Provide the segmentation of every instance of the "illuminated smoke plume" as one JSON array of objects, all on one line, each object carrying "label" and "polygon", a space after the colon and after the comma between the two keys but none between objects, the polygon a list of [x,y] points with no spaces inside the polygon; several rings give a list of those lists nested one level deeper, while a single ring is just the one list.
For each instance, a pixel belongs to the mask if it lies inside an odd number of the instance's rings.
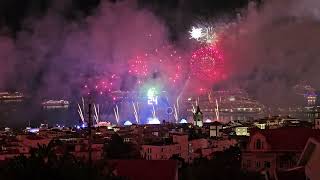
[{"label": "illuminated smoke plume", "polygon": [[320,52],[318,46],[320,39],[318,33],[320,30],[320,2],[316,0],[299,1],[297,0],[285,0],[283,1],[266,1],[263,6],[257,9],[254,4],[250,4],[246,13],[238,23],[238,24],[231,27],[222,39],[222,43],[224,54],[226,67],[225,71],[229,72],[230,81],[244,88],[248,89],[251,94],[256,96],[260,100],[268,105],[272,105],[279,106],[299,103],[297,97],[294,92],[293,88],[299,81],[306,81],[316,89],[320,89],[320,82],[318,79],[320,72],[318,67],[320,67]]},{"label": "illuminated smoke plume", "polygon": [[[146,73],[150,80],[155,76],[156,82],[169,83],[168,79],[173,81],[185,72],[190,73],[189,67],[192,51],[198,47],[189,48],[187,52],[182,53],[178,50],[186,47],[173,46],[178,53],[176,57],[182,56],[181,67],[188,67],[180,69],[170,59],[164,63],[156,63],[163,57],[171,56],[167,51],[159,55],[150,52],[165,45],[169,44],[167,29],[163,22],[149,11],[144,9],[139,9],[135,3],[124,1],[115,4],[104,1],[92,12],[91,16],[73,19],[66,18],[61,14],[68,9],[69,3],[65,4],[55,3],[43,17],[31,16],[25,19],[21,29],[13,39],[5,33],[0,34],[0,88],[4,89],[9,88],[26,91],[34,98],[40,99],[46,97],[68,98],[79,92],[87,92],[85,86],[92,88],[96,86],[99,92],[106,93],[110,90],[125,89],[133,89],[140,75],[130,73],[132,66],[131,60],[148,52],[152,57],[152,63],[147,63],[148,69],[157,67],[160,72],[153,71]],[[233,23],[219,35],[219,50],[223,55],[223,69],[222,75],[227,74],[220,83],[224,83],[242,87],[246,89],[264,103],[272,105],[285,105],[295,101],[292,88],[299,82],[305,81],[316,89],[320,89],[319,75],[320,59],[320,52],[318,47],[320,26],[320,0],[306,0],[302,2],[298,0],[284,0],[280,1],[272,0],[264,3],[259,9],[251,4],[237,23]],[[191,80],[190,86],[197,88],[202,86],[209,87],[219,86],[211,82],[200,81],[195,83]],[[203,72],[207,58],[199,58],[200,67],[193,58],[194,68]],[[215,63],[211,63],[208,77],[212,76]],[[189,38],[189,32],[183,34],[190,44],[194,44]],[[188,89],[182,79],[181,88],[175,89]],[[183,41],[175,44],[188,44]],[[117,78],[111,78],[115,73]],[[166,77],[164,81],[161,77]]]},{"label": "illuminated smoke plume", "polygon": [[82,19],[72,20],[65,18],[61,14],[64,8],[59,8],[59,3],[50,8],[45,16],[41,17],[34,17],[26,18],[22,26],[22,30],[18,32],[15,40],[8,37],[2,37],[0,42],[1,50],[0,54],[2,67],[7,67],[0,69],[0,73],[1,77],[0,84],[3,89],[9,86],[22,91],[29,91],[33,97],[63,97],[68,98],[78,91],[94,78],[99,79],[98,85],[111,89],[107,85],[103,85],[103,78],[109,83],[112,75],[116,73],[119,77],[115,82],[113,89],[119,89],[127,74],[128,69],[127,60],[141,51],[149,51],[161,46],[162,44],[167,42],[167,36],[166,29],[162,22],[149,11],[137,8],[135,4],[130,2],[111,3],[103,1],[92,15]]}]

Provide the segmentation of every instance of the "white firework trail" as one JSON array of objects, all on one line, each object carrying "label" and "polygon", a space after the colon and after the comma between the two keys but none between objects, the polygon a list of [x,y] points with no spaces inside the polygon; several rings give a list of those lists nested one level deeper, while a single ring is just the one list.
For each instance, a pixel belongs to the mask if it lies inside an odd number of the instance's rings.
[{"label": "white firework trail", "polygon": [[216,109],[215,107],[217,121],[219,121],[219,108],[218,101],[216,98]]},{"label": "white firework trail", "polygon": [[178,111],[175,105],[174,106],[174,117],[176,121],[177,124],[179,120],[179,118]]},{"label": "white firework trail", "polygon": [[100,106],[101,105],[97,104],[98,115],[100,115]]},{"label": "white firework trail", "polygon": [[94,113],[94,118],[96,122],[97,125],[99,122],[99,112],[97,106],[99,106],[98,104],[96,107],[95,103],[93,107],[94,107],[94,111],[95,115]]},{"label": "white firework trail", "polygon": [[114,112],[117,124],[119,124],[120,117],[119,114],[119,109],[117,105],[116,106],[114,109]]},{"label": "white firework trail", "polygon": [[83,97],[81,98],[82,100],[82,109],[84,113],[85,111],[85,102]]},{"label": "white firework trail", "polygon": [[152,112],[153,118],[156,119],[157,117],[156,118],[156,113],[154,105],[152,104],[153,109]]},{"label": "white firework trail", "polygon": [[180,96],[178,96],[176,100],[177,113],[179,114],[180,110],[180,103],[179,105]]},{"label": "white firework trail", "polygon": [[137,112],[138,107],[135,106],[138,106],[138,102],[137,105],[133,102],[132,102],[134,113],[133,111],[135,118],[135,119],[138,125],[139,123],[139,117],[138,113],[139,109]]},{"label": "white firework trail", "polygon": [[213,102],[212,99],[212,95],[210,91],[208,94],[208,96],[209,102],[212,103]]},{"label": "white firework trail", "polygon": [[85,124],[85,121],[82,109],[81,108],[80,104],[78,104],[78,113],[83,124],[84,122]]}]

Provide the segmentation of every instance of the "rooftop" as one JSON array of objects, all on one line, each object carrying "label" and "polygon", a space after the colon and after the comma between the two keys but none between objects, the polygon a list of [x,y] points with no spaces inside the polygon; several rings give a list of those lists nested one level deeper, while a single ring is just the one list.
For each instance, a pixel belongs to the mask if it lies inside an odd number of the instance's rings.
[{"label": "rooftop", "polygon": [[282,151],[301,151],[304,149],[305,145],[309,138],[310,137],[320,137],[320,130],[310,129],[311,128],[295,127],[287,127],[283,128],[274,129],[262,130],[257,130],[257,129],[252,132],[252,134],[259,133],[260,133],[265,136],[267,141],[271,146],[272,150]]}]

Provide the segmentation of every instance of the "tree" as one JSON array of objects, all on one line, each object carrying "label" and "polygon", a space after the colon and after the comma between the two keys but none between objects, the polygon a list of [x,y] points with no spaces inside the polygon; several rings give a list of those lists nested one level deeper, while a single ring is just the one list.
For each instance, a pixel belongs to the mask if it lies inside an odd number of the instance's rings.
[{"label": "tree", "polygon": [[201,157],[194,160],[193,164],[192,164],[181,170],[182,172],[180,178],[184,180],[201,179],[230,180],[237,179],[256,180],[260,180],[260,174],[245,173],[241,171],[241,150],[237,147],[232,147],[222,152],[215,152],[213,158],[210,160]]},{"label": "tree", "polygon": [[66,152],[61,156],[57,156],[54,149],[60,142],[50,142],[47,146],[43,145],[39,145],[38,148],[32,149],[30,153],[30,157],[28,157],[21,155],[9,161],[4,168],[0,170],[0,179],[13,180],[27,179],[38,180],[71,180],[69,179],[85,180],[89,179],[94,180],[117,180],[120,178],[110,173],[106,174],[104,173],[105,167],[91,167],[88,163],[84,161],[78,160],[70,153]]},{"label": "tree", "polygon": [[140,157],[140,155],[138,151],[132,145],[125,143],[124,142],[122,138],[117,134],[113,134],[115,135],[112,135],[111,139],[112,140],[107,143],[106,143],[104,148],[105,156],[106,159],[136,159]]}]

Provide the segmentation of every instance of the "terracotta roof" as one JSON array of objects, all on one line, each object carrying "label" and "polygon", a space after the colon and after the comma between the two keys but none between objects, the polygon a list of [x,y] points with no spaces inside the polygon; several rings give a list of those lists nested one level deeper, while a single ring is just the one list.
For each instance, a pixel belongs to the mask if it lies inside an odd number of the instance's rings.
[{"label": "terracotta roof", "polygon": [[311,128],[295,127],[286,127],[284,128],[261,130],[255,131],[255,133],[259,132],[265,136],[267,141],[271,146],[271,150],[282,151],[302,151],[304,148],[310,136],[311,137],[320,137],[320,130],[310,129]]},{"label": "terracotta roof", "polygon": [[46,139],[40,136],[34,135],[30,135],[26,137],[26,139],[31,140],[41,140]]},{"label": "terracotta roof", "polygon": [[177,179],[177,162],[173,160],[118,160],[113,162],[115,166],[117,176],[126,177],[131,180],[173,180]]}]

